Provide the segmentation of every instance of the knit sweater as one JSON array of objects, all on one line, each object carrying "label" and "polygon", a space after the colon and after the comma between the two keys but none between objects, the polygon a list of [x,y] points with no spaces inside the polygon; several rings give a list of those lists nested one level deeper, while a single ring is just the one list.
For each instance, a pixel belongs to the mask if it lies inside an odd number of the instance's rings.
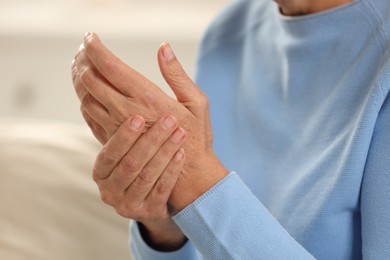
[{"label": "knit sweater", "polygon": [[315,14],[293,17],[281,16],[276,4],[269,0],[239,0],[231,3],[211,24],[201,44],[196,81],[209,97],[211,108],[211,116],[215,138],[214,147],[218,156],[231,173],[193,203],[172,217],[190,240],[176,252],[161,253],[148,247],[140,235],[137,225],[131,225],[131,246],[135,259],[378,259],[390,259],[390,102],[388,93],[390,85],[390,0],[356,0],[349,4]]}]

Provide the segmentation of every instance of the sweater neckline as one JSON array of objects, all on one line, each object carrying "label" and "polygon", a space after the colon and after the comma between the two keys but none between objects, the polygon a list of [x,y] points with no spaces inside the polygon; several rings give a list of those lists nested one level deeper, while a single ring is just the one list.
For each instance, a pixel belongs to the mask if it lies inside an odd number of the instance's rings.
[{"label": "sweater neckline", "polygon": [[322,30],[329,28],[341,30],[346,27],[352,25],[356,26],[364,19],[358,7],[364,0],[354,0],[353,2],[345,4],[344,5],[327,10],[317,13],[305,15],[297,16],[288,16],[284,15],[280,12],[279,8],[276,4],[274,10],[276,20],[280,22],[283,28],[290,34],[298,36],[311,35],[315,34]]}]

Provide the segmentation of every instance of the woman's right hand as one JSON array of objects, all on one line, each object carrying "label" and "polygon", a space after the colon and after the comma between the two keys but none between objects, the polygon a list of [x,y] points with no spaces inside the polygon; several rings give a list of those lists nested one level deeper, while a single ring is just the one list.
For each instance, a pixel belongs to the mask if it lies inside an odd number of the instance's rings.
[{"label": "woman's right hand", "polygon": [[172,116],[167,116],[159,120],[146,132],[142,134],[145,122],[141,116],[134,116],[123,123],[117,131],[101,150],[96,159],[93,171],[93,179],[98,185],[102,200],[113,207],[121,216],[132,219],[141,223],[140,228],[145,241],[152,247],[158,250],[170,251],[180,248],[186,241],[185,236],[171,218],[171,213],[168,204],[168,200],[179,176],[185,160],[184,151],[181,147],[187,134],[178,124],[177,119]]}]

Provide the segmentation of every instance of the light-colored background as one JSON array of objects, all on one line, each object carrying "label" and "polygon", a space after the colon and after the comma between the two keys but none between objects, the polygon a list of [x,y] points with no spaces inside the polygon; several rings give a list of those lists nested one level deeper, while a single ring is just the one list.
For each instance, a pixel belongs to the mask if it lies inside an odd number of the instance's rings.
[{"label": "light-colored background", "polygon": [[182,63],[190,75],[194,75],[194,68],[198,43],[208,23],[228,0],[200,0],[194,1],[167,0],[161,1],[151,0],[0,0],[0,117],[21,117],[46,119],[82,123],[82,118],[79,112],[79,104],[71,84],[70,63],[86,31],[96,31],[110,48],[126,62],[166,90],[166,85],[159,73],[156,58],[156,50],[163,41],[170,42]]}]

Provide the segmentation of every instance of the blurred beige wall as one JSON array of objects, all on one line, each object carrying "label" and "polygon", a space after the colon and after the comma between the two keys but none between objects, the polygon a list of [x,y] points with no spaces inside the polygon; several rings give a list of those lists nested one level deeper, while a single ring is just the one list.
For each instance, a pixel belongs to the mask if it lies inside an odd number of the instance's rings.
[{"label": "blurred beige wall", "polygon": [[96,31],[111,49],[129,64],[166,90],[166,85],[160,75],[155,54],[162,41],[169,41],[189,74],[193,76],[198,44],[207,25],[219,10],[226,4],[229,0],[217,0],[209,1],[203,0],[191,1],[169,0],[159,1],[151,0],[30,0],[0,0],[0,117],[19,117],[53,119],[79,123],[83,121],[79,111],[79,104],[72,87],[70,72],[70,63],[86,31]]}]

